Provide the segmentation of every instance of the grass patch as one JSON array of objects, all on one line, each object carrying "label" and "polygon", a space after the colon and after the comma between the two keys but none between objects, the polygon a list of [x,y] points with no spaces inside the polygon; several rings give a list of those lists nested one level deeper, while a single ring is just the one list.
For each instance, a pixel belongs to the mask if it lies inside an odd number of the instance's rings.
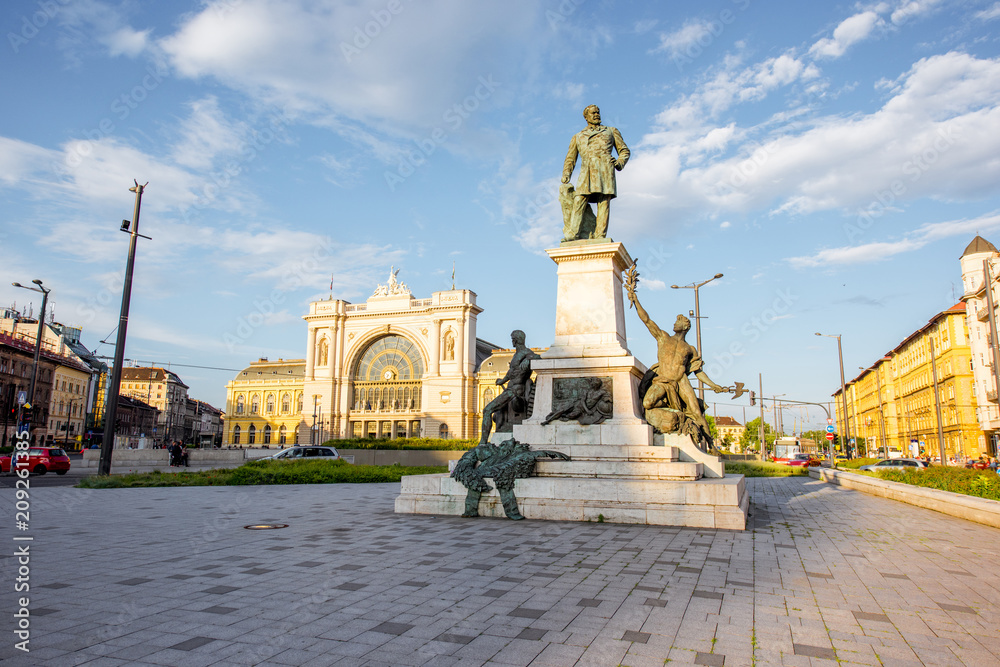
[{"label": "grass patch", "polygon": [[741,474],[747,477],[772,477],[795,476],[808,476],[808,467],[790,466],[771,462],[747,461],[741,462],[725,461],[725,472],[727,475],[732,474]]},{"label": "grass patch", "polygon": [[1000,501],[1000,475],[994,472],[944,466],[932,466],[926,469],[898,471],[888,470],[875,472],[857,471],[861,474],[865,474],[889,481],[899,482],[921,487],[937,489],[971,496]]},{"label": "grass patch", "polygon": [[389,439],[371,439],[360,438],[356,439],[331,439],[322,444],[339,449],[386,450],[428,450],[451,451],[464,451],[475,447],[479,440],[471,439],[405,438]]},{"label": "grass patch", "polygon": [[157,471],[149,473],[134,473],[125,475],[95,476],[83,479],[76,487],[93,489],[182,486],[219,486],[297,484],[366,483],[399,482],[402,476],[427,474],[447,472],[447,466],[429,466],[407,467],[396,465],[386,466],[352,465],[340,460],[253,461],[236,468],[190,472],[164,473]]}]

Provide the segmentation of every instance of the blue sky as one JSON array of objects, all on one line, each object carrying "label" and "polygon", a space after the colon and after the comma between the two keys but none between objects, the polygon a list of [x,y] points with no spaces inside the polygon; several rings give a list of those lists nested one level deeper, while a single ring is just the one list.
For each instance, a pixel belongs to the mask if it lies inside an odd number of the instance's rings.
[{"label": "blue sky", "polygon": [[[572,0],[533,2],[250,0],[157,3],[86,0],[16,1],[2,6],[0,141],[0,302],[24,304],[29,294],[9,284],[44,279],[58,320],[84,328],[84,343],[110,356],[114,347],[98,343],[116,327],[128,238],[117,227],[133,213],[132,178],[147,183],[140,226],[152,239],[139,245],[126,358],[238,369],[259,357],[304,357],[307,302],[332,295],[362,303],[394,264],[417,298],[450,287],[453,263],[457,286],[474,290],[482,307],[478,336],[504,345],[512,328],[524,329],[532,346],[549,346],[554,336],[555,266],[542,252],[560,239],[561,219],[555,196],[569,138],[583,127],[582,109],[596,102],[606,124],[619,128],[632,153],[611,208],[610,236],[639,258],[643,304],[656,320],[667,323],[694,306],[692,292],[668,288],[726,274],[700,291],[708,374],[723,385],[738,380],[797,400],[826,401],[839,383],[836,343],[813,333],[843,334],[845,372],[851,377],[960,297],[959,255],[977,231],[997,243],[1000,224],[1000,2],[901,0],[877,3],[812,3],[752,0],[669,3]],[[234,373],[176,366],[194,395],[224,408],[224,386]],[[627,321],[630,349],[648,365],[655,361],[653,342],[631,310]],[[742,418],[741,404],[722,397],[718,413]],[[823,412],[812,410],[808,423],[823,424]],[[789,410],[786,428],[804,418]]]}]

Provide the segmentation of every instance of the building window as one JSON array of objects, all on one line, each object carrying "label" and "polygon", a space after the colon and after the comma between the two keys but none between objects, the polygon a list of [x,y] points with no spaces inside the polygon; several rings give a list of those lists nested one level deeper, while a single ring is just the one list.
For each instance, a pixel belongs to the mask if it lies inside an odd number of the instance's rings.
[{"label": "building window", "polygon": [[282,397],[282,405],[281,409],[283,414],[288,414],[290,411],[290,405],[291,403],[289,394],[285,393]]},{"label": "building window", "polygon": [[439,438],[444,439],[449,439],[449,430],[447,424],[441,424],[439,427]]},{"label": "building window", "polygon": [[299,393],[297,404],[297,412],[301,414],[303,409],[303,395]]},{"label": "building window", "polygon": [[251,424],[248,431],[248,444],[255,444],[256,436],[256,430],[255,426]]},{"label": "building window", "polygon": [[260,408],[260,397],[256,395],[251,398],[251,414],[259,414]]},{"label": "building window", "polygon": [[268,394],[266,401],[266,406],[267,414],[273,414],[275,410],[275,398],[273,394]]},{"label": "building window", "polygon": [[285,425],[282,425],[279,429],[279,444],[286,444],[287,438],[287,429]]},{"label": "building window", "polygon": [[245,407],[245,402],[244,397],[245,396],[241,395],[237,397],[236,406],[236,414],[241,415],[244,413]]},{"label": "building window", "polygon": [[266,425],[263,430],[263,444],[271,444],[271,436],[272,430],[270,425]]},{"label": "building window", "polygon": [[240,444],[241,432],[241,428],[239,425],[235,425],[233,433],[233,444]]}]

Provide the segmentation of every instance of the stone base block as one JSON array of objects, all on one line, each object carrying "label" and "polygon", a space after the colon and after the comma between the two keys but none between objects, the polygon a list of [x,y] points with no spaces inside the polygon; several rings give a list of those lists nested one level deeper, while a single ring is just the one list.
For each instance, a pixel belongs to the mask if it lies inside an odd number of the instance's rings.
[{"label": "stone base block", "polygon": [[693,462],[665,461],[627,461],[575,460],[569,461],[540,461],[536,464],[535,473],[540,477],[601,478],[617,478],[679,480],[696,480],[702,477],[702,464]]},{"label": "stone base block", "polygon": [[[634,479],[535,477],[515,481],[515,491],[521,513],[529,520],[597,521],[601,515],[607,522],[684,526],[745,530],[749,499],[743,476],[735,475],[722,478],[681,481]],[[396,513],[462,515],[467,490],[445,474],[403,477],[395,508]],[[498,494],[495,490],[483,496],[479,510],[482,516],[504,517]]]}]

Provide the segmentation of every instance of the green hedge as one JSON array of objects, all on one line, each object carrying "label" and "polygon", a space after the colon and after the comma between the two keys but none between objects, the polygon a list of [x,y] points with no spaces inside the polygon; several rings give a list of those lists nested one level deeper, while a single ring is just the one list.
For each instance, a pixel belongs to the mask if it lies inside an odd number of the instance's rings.
[{"label": "green hedge", "polygon": [[464,451],[473,448],[478,444],[478,440],[469,439],[409,438],[385,439],[359,439],[332,439],[322,443],[327,446],[332,446],[339,449],[410,450]]},{"label": "green hedge", "polygon": [[880,471],[871,474],[885,480],[898,482],[994,500],[1000,500],[1000,475],[994,472],[944,466],[932,466],[926,469],[898,471],[890,470]]},{"label": "green hedge", "polygon": [[859,458],[846,461],[837,461],[837,468],[852,469],[856,470],[862,466],[878,463],[882,459],[878,458]]},{"label": "green hedge", "polygon": [[83,479],[76,487],[93,489],[144,487],[299,484],[366,483],[399,482],[402,476],[429,474],[447,472],[447,466],[430,466],[406,467],[397,465],[385,466],[352,465],[340,460],[262,461],[250,462],[234,469],[215,469],[206,471],[167,473],[157,471],[124,475],[94,476]]},{"label": "green hedge", "polygon": [[725,461],[725,471],[726,475],[735,474],[741,474],[747,477],[772,477],[795,476],[808,476],[808,467],[790,466],[771,462],[747,461],[742,462],[736,461]]}]

